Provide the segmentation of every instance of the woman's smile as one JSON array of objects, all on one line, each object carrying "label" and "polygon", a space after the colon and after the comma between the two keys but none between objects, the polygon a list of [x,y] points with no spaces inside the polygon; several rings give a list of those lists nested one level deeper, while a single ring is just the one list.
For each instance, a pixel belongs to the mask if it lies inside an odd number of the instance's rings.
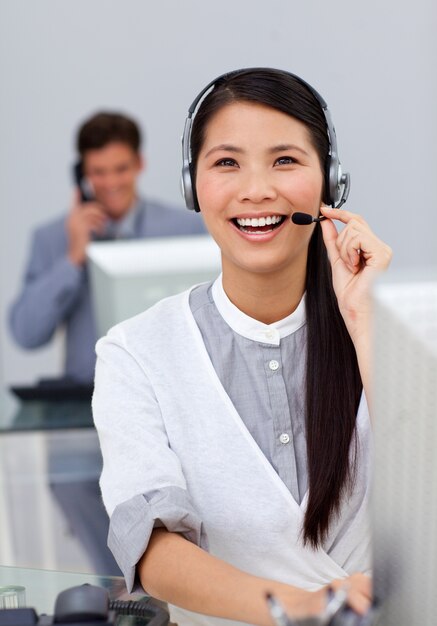
[{"label": "woman's smile", "polygon": [[265,215],[267,216],[255,217],[245,217],[233,218],[232,221],[242,232],[252,234],[262,234],[273,231],[281,225],[285,219],[285,216],[277,215]]},{"label": "woman's smile", "polygon": [[287,219],[287,216],[278,214],[272,215],[263,215],[254,217],[248,216],[237,217],[230,220],[231,225],[236,228],[239,232],[246,240],[256,242],[258,243],[267,241],[275,237],[278,232],[285,223]]}]

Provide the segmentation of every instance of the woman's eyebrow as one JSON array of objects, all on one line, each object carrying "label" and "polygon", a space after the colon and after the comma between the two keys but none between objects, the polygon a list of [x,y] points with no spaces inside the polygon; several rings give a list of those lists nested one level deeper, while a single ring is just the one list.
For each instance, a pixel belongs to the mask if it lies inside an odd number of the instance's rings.
[{"label": "woman's eyebrow", "polygon": [[279,144],[269,149],[269,153],[273,153],[285,151],[292,150],[298,151],[302,153],[307,156],[309,156],[307,152],[302,148],[294,144]]},{"label": "woman's eyebrow", "polygon": [[[244,150],[235,146],[231,144],[220,144],[213,147],[206,153],[205,158],[206,158],[216,151],[223,151],[240,154],[244,153]],[[297,151],[307,156],[309,155],[304,149],[294,144],[279,144],[270,148],[268,152],[272,154],[279,152],[291,150]]]},{"label": "woman's eyebrow", "polygon": [[216,151],[224,151],[236,153],[240,153],[240,154],[244,152],[242,149],[237,147],[230,144],[220,144],[218,145],[213,147],[206,153],[205,158],[209,156],[212,153]]}]

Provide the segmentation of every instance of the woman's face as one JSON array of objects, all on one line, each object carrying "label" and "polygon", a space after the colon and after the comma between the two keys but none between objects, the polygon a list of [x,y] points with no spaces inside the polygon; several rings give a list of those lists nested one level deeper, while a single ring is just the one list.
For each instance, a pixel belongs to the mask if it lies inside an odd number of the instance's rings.
[{"label": "woman's face", "polygon": [[196,190],[199,203],[207,228],[221,249],[224,276],[233,272],[236,277],[242,271],[254,273],[274,273],[280,271],[306,267],[307,248],[314,226],[296,226],[291,221],[290,216],[297,211],[318,215],[322,197],[323,177],[317,153],[311,142],[306,127],[296,119],[272,108],[254,103],[236,102],[225,106],[217,112],[206,127],[205,140],[197,160]]}]

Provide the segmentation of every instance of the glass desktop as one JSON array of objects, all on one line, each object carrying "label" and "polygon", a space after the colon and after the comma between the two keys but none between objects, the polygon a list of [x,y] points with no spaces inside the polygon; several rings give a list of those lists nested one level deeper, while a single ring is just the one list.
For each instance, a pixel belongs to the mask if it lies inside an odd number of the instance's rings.
[{"label": "glass desktop", "polygon": [[107,546],[108,518],[103,506],[98,483],[102,466],[102,462],[98,437],[93,425],[90,401],[21,401],[9,391],[1,390],[0,395],[0,563],[5,565],[46,569],[78,571],[106,575],[121,574]]},{"label": "glass desktop", "polygon": [[[86,584],[104,588],[108,593],[109,601],[140,602],[150,611],[150,616],[134,620],[135,626],[165,626],[168,622],[168,614],[163,603],[158,602],[142,591],[130,594],[127,592],[123,578],[119,577],[99,576],[88,574],[63,571],[52,571],[37,569],[0,566],[0,593],[7,587],[11,590],[17,589],[21,603],[20,607],[33,607],[38,615],[53,616],[57,596],[65,590]],[[120,616],[116,622],[116,626],[132,626],[132,620],[127,616]]]}]

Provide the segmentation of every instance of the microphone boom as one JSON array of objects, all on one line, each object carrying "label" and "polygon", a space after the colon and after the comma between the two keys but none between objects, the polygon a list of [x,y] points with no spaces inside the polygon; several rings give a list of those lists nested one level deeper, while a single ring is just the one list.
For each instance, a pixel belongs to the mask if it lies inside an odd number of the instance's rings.
[{"label": "microphone boom", "polygon": [[319,222],[325,219],[325,216],[315,217],[307,213],[299,212],[294,212],[291,217],[292,222],[297,225],[309,225],[314,222]]}]

